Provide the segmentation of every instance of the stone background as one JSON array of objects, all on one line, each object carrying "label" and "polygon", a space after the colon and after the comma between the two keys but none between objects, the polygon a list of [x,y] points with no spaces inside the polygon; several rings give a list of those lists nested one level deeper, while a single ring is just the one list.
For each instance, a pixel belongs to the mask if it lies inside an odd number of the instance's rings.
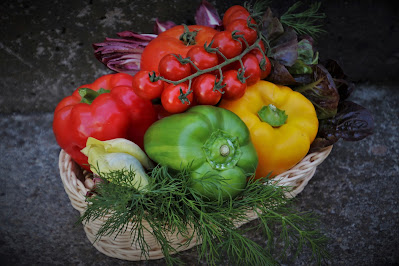
[{"label": "stone background", "polygon": [[[161,20],[173,20],[178,23],[190,23],[200,1],[166,0],[107,1],[87,0],[53,1],[3,0],[0,4],[0,185],[0,265],[165,265],[163,260],[147,262],[129,262],[111,258],[100,253],[88,242],[82,227],[75,224],[79,214],[71,206],[60,179],[57,164],[60,149],[52,133],[52,113],[57,103],[80,85],[93,82],[98,76],[111,72],[94,58],[91,43],[102,42],[105,37],[115,37],[117,32],[128,30],[150,33],[156,16]],[[330,240],[327,248],[332,256],[327,265],[399,265],[399,233],[399,174],[398,130],[399,124],[399,74],[399,18],[398,5],[390,1],[322,1],[322,11],[326,13],[325,29],[329,32],[318,39],[317,46],[322,58],[336,59],[355,83],[357,88],[350,99],[368,108],[373,113],[376,125],[374,135],[358,142],[337,142],[332,152],[294,203],[298,211],[312,211],[321,217],[321,230]],[[197,256],[194,249],[178,254],[189,265],[207,265],[204,261],[197,262]],[[211,1],[221,14],[230,6],[243,1]],[[305,250],[298,260],[284,265],[314,265],[309,260],[309,251]],[[294,1],[282,0],[271,4],[278,12],[283,13]],[[264,239],[259,232],[251,231],[247,236],[265,246]]]}]

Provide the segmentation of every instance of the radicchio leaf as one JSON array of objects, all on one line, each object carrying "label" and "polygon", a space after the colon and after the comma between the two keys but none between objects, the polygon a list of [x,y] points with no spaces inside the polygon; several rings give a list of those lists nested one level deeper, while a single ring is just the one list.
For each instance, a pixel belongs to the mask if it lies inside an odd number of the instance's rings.
[{"label": "radicchio leaf", "polygon": [[329,59],[324,64],[326,68],[329,72],[331,75],[333,79],[340,96],[340,101],[343,101],[349,97],[354,90],[355,86],[354,83],[348,81],[346,76],[343,70],[340,66],[335,60]]},{"label": "radicchio leaf", "polygon": [[313,82],[296,88],[296,91],[300,92],[312,102],[315,107],[318,119],[324,119],[333,117],[336,114],[339,101],[339,94],[332,77],[325,67],[319,64],[313,67]]},{"label": "radicchio leaf", "polygon": [[282,35],[271,41],[270,42],[270,56],[277,61],[282,64],[286,66],[292,66],[298,58],[298,41],[296,32],[291,28],[287,28]]},{"label": "radicchio leaf", "polygon": [[284,33],[284,29],[278,18],[273,16],[272,12],[270,8],[268,8],[264,14],[262,18],[261,32],[262,34],[266,39],[266,40],[270,41],[276,38],[282,34]]},{"label": "radicchio leaf", "polygon": [[319,120],[319,130],[316,138],[312,144],[309,152],[314,152],[331,145],[341,139],[348,141],[358,141],[372,134],[374,126],[374,121],[370,112],[365,108],[357,104],[350,101],[344,101],[339,104],[337,113],[334,117],[327,119]]},{"label": "radicchio leaf", "polygon": [[110,69],[114,71],[128,74],[133,75],[139,71],[140,67],[141,55],[144,49],[152,39],[153,39],[158,35],[150,34],[139,34],[134,32],[128,31],[124,31],[116,34],[123,39],[106,38],[103,43],[96,43],[92,45],[95,50],[94,54],[96,58]]},{"label": "radicchio leaf", "polygon": [[289,72],[285,66],[271,58],[270,60],[272,65],[272,70],[270,74],[267,78],[267,80],[273,83],[283,85],[298,85],[296,81],[292,75]]},{"label": "radicchio leaf", "polygon": [[153,31],[154,31],[154,33],[158,35],[163,32],[177,25],[176,24],[176,23],[172,21],[168,21],[162,22],[157,19],[159,18],[156,18]]},{"label": "radicchio leaf", "polygon": [[195,21],[197,25],[201,25],[211,27],[219,30],[222,29],[222,21],[215,7],[211,4],[205,0],[202,0],[200,5],[196,11],[195,17]]}]

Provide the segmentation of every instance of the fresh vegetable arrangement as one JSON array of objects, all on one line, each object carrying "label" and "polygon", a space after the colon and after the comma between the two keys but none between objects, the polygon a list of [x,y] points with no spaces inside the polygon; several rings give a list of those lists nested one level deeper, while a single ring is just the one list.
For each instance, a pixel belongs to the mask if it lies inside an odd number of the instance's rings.
[{"label": "fresh vegetable arrangement", "polygon": [[[372,133],[373,119],[367,109],[347,100],[354,87],[337,63],[331,59],[321,64],[321,56],[315,51],[313,38],[322,32],[319,21],[325,15],[319,12],[319,3],[312,4],[310,8],[300,12],[300,3],[296,3],[281,16],[276,18],[264,2],[229,7],[221,20],[215,7],[203,0],[195,15],[196,25],[177,25],[172,21],[162,22],[156,19],[155,34],[140,34],[128,31],[121,32],[118,39],[108,38],[102,43],[93,44],[95,56],[110,69],[120,73],[105,75],[86,85],[81,86],[59,103],[55,111],[53,127],[57,142],[66,153],[89,174],[86,199],[89,205],[80,219],[84,224],[99,219],[107,219],[96,235],[97,239],[106,236],[117,236],[126,232],[128,225],[132,226],[131,243],[140,247],[143,259],[147,259],[150,251],[143,232],[151,232],[159,244],[168,264],[180,262],[173,254],[179,251],[171,243],[168,234],[180,235],[186,239],[185,245],[197,240],[200,259],[205,258],[209,264],[217,264],[222,252],[226,252],[235,264],[271,265],[295,256],[306,246],[310,247],[317,264],[329,257],[325,249],[326,239],[317,229],[317,220],[311,213],[298,213],[290,205],[290,193],[295,188],[282,185],[274,177],[291,169],[310,153],[322,151],[339,140],[360,140]],[[254,213],[259,219],[258,227],[264,231],[268,246],[264,247],[243,236],[244,231],[237,226],[248,222],[248,213]],[[282,249],[275,248],[276,240],[282,243]],[[144,220],[151,228],[143,226]]]}]

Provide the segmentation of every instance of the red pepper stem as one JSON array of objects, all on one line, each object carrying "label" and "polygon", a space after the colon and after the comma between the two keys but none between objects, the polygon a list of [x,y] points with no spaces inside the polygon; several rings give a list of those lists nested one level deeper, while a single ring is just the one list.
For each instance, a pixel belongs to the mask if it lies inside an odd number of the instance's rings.
[{"label": "red pepper stem", "polygon": [[100,95],[104,93],[108,93],[111,91],[101,88],[97,91],[93,90],[89,88],[80,88],[78,92],[80,93],[78,94],[82,97],[81,99],[81,103],[85,103],[90,104]]}]

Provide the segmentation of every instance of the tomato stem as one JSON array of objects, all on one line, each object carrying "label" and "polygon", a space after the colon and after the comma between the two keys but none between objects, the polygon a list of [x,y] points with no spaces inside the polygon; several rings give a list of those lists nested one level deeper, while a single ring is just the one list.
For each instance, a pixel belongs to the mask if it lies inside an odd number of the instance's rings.
[{"label": "tomato stem", "polygon": [[[158,79],[171,84],[176,85],[184,82],[189,81],[189,89],[185,94],[181,89],[179,98],[183,104],[186,102],[190,103],[187,97],[192,92],[191,87],[192,80],[197,77],[203,74],[211,72],[217,70],[219,71],[220,79],[218,83],[220,86],[215,83],[214,90],[217,90],[221,92],[221,90],[224,86],[221,85],[223,80],[223,73],[222,69],[223,67],[239,60],[241,68],[237,75],[240,81],[243,83],[250,77],[244,77],[245,72],[245,68],[242,61],[242,58],[253,49],[259,49],[263,56],[264,61],[263,65],[263,69],[265,68],[266,56],[261,47],[259,43],[262,41],[262,36],[258,31],[258,37],[254,43],[250,46],[243,35],[237,35],[236,31],[232,32],[232,37],[237,40],[238,38],[241,43],[241,39],[245,43],[246,47],[240,54],[234,57],[229,59],[217,48],[211,47],[213,40],[211,42],[208,46],[206,42],[204,45],[205,50],[210,53],[216,53],[222,57],[225,61],[215,66],[205,69],[200,69],[194,64],[190,58],[184,58],[180,55],[173,55],[178,59],[180,63],[185,64],[189,63],[198,71],[184,78],[177,81],[173,81],[165,78],[161,76],[157,77]],[[187,26],[183,24],[185,31],[180,38],[181,40],[184,34],[189,33],[194,33],[194,32],[190,32]],[[196,36],[197,32],[195,32]]]},{"label": "tomato stem", "polygon": [[[198,71],[184,78],[177,81],[173,81],[160,76],[159,79],[171,84],[176,85],[192,79],[201,75],[205,73],[208,73],[217,70],[222,74],[222,67],[239,60],[249,52],[259,46],[258,45],[258,44],[261,39],[259,37],[252,45],[248,47],[239,55],[228,60],[225,56],[225,61],[213,67],[201,70]],[[211,49],[213,49],[217,52],[219,52],[222,56],[222,54],[218,49],[214,48]],[[263,52],[262,49],[261,52]]]}]

